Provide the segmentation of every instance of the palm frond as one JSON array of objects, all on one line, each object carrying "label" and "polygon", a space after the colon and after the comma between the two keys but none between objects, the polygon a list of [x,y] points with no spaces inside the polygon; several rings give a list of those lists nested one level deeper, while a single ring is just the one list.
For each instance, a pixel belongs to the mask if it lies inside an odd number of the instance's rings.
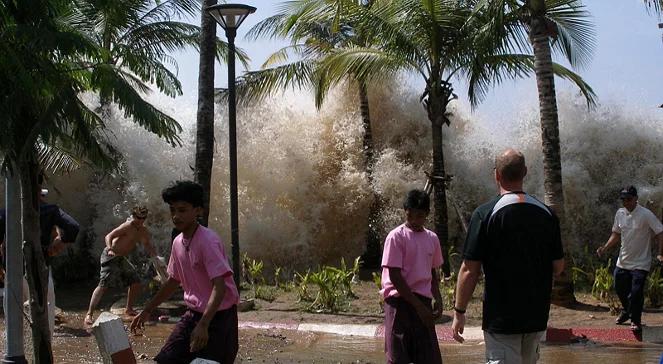
[{"label": "palm frond", "polygon": [[552,43],[553,48],[562,54],[574,68],[579,68],[586,67],[591,59],[595,44],[596,35],[594,26],[590,19],[590,15],[585,6],[578,0],[548,0],[547,17],[557,26],[557,37]]},{"label": "palm frond", "polygon": [[94,89],[98,90],[101,98],[112,100],[125,113],[125,117],[130,117],[140,126],[162,138],[172,145],[181,145],[181,140],[178,134],[183,130],[176,120],[157,109],[148,102],[144,100],[141,96],[114,66],[104,64],[95,68],[92,77],[92,85]]},{"label": "palm frond", "polygon": [[400,70],[413,71],[421,71],[418,64],[411,63],[399,54],[372,48],[356,48],[342,49],[334,52],[322,59],[321,64],[323,70],[327,75],[331,83],[337,83],[349,75],[358,80],[368,83],[391,77]]},{"label": "palm frond", "polygon": [[[236,84],[237,99],[242,103],[251,103],[258,102],[280,90],[287,89],[308,89],[312,87],[312,83],[313,75],[317,66],[316,62],[309,60],[302,60],[284,65],[259,71],[248,72],[239,79]],[[217,93],[222,97],[226,97],[225,91],[221,91]]]}]

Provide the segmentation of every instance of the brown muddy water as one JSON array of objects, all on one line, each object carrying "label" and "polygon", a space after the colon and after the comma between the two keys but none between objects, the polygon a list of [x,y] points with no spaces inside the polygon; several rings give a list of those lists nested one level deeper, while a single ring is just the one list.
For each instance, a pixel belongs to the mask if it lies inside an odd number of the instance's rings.
[{"label": "brown muddy water", "polygon": [[[384,363],[383,340],[375,339],[275,330],[267,330],[241,329],[240,334],[240,350],[236,363]],[[591,343],[566,346],[542,345],[540,363],[560,364],[603,363],[637,364],[646,363],[658,363],[663,349],[663,345],[602,345]],[[53,347],[56,363],[74,364],[101,363],[95,339],[79,327],[77,320],[82,320],[82,313],[67,314],[67,323],[58,327],[54,336]],[[172,323],[159,323],[151,326],[147,326],[142,336],[130,336],[133,348],[139,363],[153,363],[150,359],[158,351],[173,327]],[[441,346],[445,364],[454,363],[484,363],[484,347],[482,343],[470,343],[468,344],[445,344]],[[0,318],[0,325],[3,339],[0,345],[0,353],[4,348],[4,318]],[[26,349],[30,345],[26,329]]]}]

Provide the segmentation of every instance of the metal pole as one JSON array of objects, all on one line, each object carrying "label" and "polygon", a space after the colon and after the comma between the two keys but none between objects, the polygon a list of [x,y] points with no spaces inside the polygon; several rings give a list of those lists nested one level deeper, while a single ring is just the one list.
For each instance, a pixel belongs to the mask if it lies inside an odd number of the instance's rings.
[{"label": "metal pole", "polygon": [[6,194],[6,210],[5,249],[6,271],[5,290],[3,300],[7,335],[5,345],[6,351],[1,363],[27,364],[24,354],[23,329],[23,286],[22,282],[23,272],[23,255],[21,247],[20,216],[20,185],[15,165],[13,171],[7,171],[5,190]]},{"label": "metal pole", "polygon": [[231,240],[233,267],[233,275],[236,286],[239,291],[240,287],[240,251],[239,244],[238,211],[237,172],[236,110],[235,73],[235,46],[234,42],[236,34],[236,29],[232,28],[227,28],[226,32],[229,50],[228,57],[228,102],[229,124],[229,152],[230,174],[230,200]]}]

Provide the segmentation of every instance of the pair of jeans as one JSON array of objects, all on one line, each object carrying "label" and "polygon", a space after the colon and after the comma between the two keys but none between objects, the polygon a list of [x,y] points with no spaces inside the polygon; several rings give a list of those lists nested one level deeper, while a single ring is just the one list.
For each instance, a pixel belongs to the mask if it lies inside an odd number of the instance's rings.
[{"label": "pair of jeans", "polygon": [[631,322],[635,324],[641,324],[641,318],[644,302],[644,289],[648,272],[644,270],[634,269],[636,270],[629,270],[616,267],[614,273],[615,285],[615,289],[622,305],[624,312],[630,314]]}]

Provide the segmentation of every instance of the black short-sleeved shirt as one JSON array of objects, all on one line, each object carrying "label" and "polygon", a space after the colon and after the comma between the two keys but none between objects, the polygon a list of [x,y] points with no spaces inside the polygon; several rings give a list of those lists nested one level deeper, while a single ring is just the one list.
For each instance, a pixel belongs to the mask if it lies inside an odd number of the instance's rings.
[{"label": "black short-sleeved shirt", "polygon": [[552,284],[552,261],[563,258],[559,221],[551,209],[530,195],[520,192],[512,192],[497,197],[487,203],[480,206],[473,212],[464,248],[463,256],[465,260],[481,261],[485,277],[485,284],[482,329],[488,332],[502,334],[515,334],[542,331],[546,329],[549,313]]}]

